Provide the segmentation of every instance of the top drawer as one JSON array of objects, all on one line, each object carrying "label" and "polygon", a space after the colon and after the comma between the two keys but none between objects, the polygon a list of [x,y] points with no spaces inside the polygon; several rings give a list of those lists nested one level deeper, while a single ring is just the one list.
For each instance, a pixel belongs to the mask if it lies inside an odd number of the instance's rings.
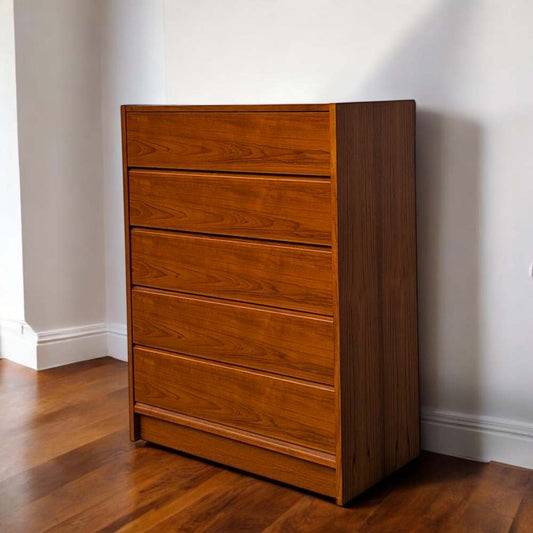
[{"label": "top drawer", "polygon": [[130,111],[126,113],[127,159],[129,167],[141,167],[248,172],[326,176],[330,174],[329,117],[328,112],[138,112]]}]

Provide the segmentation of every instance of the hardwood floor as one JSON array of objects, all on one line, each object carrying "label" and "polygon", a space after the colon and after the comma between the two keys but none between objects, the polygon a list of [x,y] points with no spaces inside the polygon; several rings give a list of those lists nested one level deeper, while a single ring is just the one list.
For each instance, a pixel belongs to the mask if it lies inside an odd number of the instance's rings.
[{"label": "hardwood floor", "polygon": [[149,445],[128,442],[127,369],[125,364],[108,357],[37,373],[5,360],[0,360],[0,431],[0,529],[1,533],[53,531],[78,532],[107,531],[311,532],[533,532],[533,471],[495,463],[484,464],[428,453],[360,497],[346,508],[337,507],[333,502],[304,492]]}]

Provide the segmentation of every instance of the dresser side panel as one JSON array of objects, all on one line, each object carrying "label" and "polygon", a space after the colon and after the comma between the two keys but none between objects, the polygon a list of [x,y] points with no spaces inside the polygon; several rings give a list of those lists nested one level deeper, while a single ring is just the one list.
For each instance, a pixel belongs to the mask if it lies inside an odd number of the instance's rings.
[{"label": "dresser side panel", "polygon": [[336,105],[337,163],[337,227],[339,346],[339,373],[338,380],[340,436],[340,503],[344,503],[419,454],[417,315],[416,310],[416,256],[414,174],[414,101],[351,104]]}]

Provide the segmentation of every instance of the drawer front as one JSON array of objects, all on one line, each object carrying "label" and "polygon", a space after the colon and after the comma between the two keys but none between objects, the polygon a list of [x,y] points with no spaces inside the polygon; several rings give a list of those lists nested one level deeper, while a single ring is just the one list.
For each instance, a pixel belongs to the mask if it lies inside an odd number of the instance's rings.
[{"label": "drawer front", "polygon": [[207,237],[134,228],[131,232],[131,259],[133,284],[274,306],[328,315],[332,315],[332,255],[330,250],[316,248]]},{"label": "drawer front", "polygon": [[158,351],[134,347],[134,384],[136,401],[259,434],[298,444],[334,454],[334,397],[333,388],[259,373]]},{"label": "drawer front", "polygon": [[165,171],[133,170],[129,172],[130,224],[138,226],[205,233],[219,234],[326,245],[331,245],[331,196],[329,180],[317,178],[302,178],[200,174]]},{"label": "drawer front", "polygon": [[331,318],[243,305],[146,289],[133,289],[132,294],[133,326],[133,343],[169,350],[247,367],[333,385],[334,356],[333,351],[333,322]]},{"label": "drawer front", "polygon": [[330,174],[329,113],[324,112],[128,112],[126,117],[128,167],[143,167],[271,173],[326,176]]}]

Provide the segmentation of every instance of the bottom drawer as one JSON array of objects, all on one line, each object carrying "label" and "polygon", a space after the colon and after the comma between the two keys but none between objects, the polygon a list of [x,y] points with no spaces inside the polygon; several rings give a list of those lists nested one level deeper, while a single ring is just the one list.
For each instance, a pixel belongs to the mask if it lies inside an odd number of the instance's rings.
[{"label": "bottom drawer", "polygon": [[336,473],[335,469],[253,446],[219,436],[169,422],[146,416],[139,416],[140,438],[158,444],[233,467],[293,485],[328,496],[335,497]]},{"label": "bottom drawer", "polygon": [[304,382],[293,379],[270,375],[161,351],[134,347],[134,391],[135,401],[218,423],[334,454],[335,445],[334,434],[334,396],[332,387]]}]

